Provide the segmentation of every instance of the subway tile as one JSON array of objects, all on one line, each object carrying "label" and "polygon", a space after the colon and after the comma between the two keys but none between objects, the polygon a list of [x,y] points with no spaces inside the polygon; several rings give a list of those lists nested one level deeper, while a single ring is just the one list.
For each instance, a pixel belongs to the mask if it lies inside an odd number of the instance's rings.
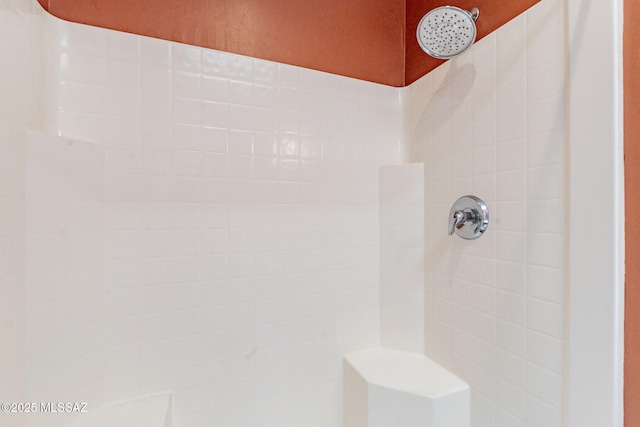
[{"label": "subway tile", "polygon": [[527,28],[526,15],[521,15],[516,18],[511,20],[502,27],[500,31],[496,33],[498,51],[498,55],[502,52],[509,52],[513,50],[521,50],[526,48],[527,38]]},{"label": "subway tile", "polygon": [[108,50],[108,43],[107,32],[95,28],[78,25],[69,25],[64,30],[66,37],[62,38],[60,47],[67,50],[70,54],[87,55],[92,55],[102,57],[107,56]]},{"label": "subway tile", "polygon": [[477,391],[472,388],[471,397],[471,406],[472,418],[471,422],[478,426],[490,426],[495,424],[494,420],[495,416],[495,404],[491,396],[486,396]]},{"label": "subway tile", "polygon": [[139,188],[138,177],[134,175],[116,174],[107,174],[105,178],[106,198],[107,201],[118,202],[134,202],[139,201],[140,193],[138,189]]},{"label": "subway tile", "polygon": [[191,176],[193,177],[200,176],[202,168],[202,154],[198,151],[178,150],[174,150],[172,155],[173,157],[173,175],[178,176]]},{"label": "subway tile", "polygon": [[502,320],[497,320],[497,347],[514,355],[523,358],[527,358],[527,333],[525,328]]},{"label": "subway tile", "polygon": [[534,364],[528,364],[528,380],[527,389],[531,395],[556,408],[560,408],[562,406],[563,398],[563,385],[562,376],[554,372],[538,366]]},{"label": "subway tile", "polygon": [[526,233],[522,232],[499,231],[497,238],[497,255],[499,260],[517,263],[526,263],[527,257],[527,246]]},{"label": "subway tile", "polygon": [[228,183],[226,179],[216,178],[206,178],[202,180],[202,198],[203,202],[210,203],[223,203],[227,202],[229,197],[228,194]]},{"label": "subway tile", "polygon": [[[528,38],[527,55],[526,59],[529,69],[535,69],[552,61],[562,58],[565,52],[564,45],[564,26],[560,24],[546,28],[540,28],[540,32],[530,34]],[[548,48],[553,45],[556,48]]]},{"label": "subway tile", "polygon": [[527,58],[522,54],[523,50],[516,47],[502,51],[498,48],[499,53],[497,59],[496,73],[498,82],[510,80],[526,74],[527,70]]},{"label": "subway tile", "polygon": [[278,179],[278,163],[276,157],[253,157],[253,177],[258,180],[269,180],[273,181]]},{"label": "subway tile", "polygon": [[107,67],[107,75],[108,77],[106,82],[109,87],[131,90],[139,90],[141,86],[141,75],[140,66],[138,63],[134,63],[123,61],[109,61]]},{"label": "subway tile", "polygon": [[471,182],[471,190],[472,194],[476,194],[483,200],[488,203],[497,200],[497,185],[496,174],[486,174],[484,175],[474,176]]},{"label": "subway tile", "polygon": [[104,111],[100,112],[109,116],[122,117],[128,119],[136,119],[140,117],[140,112],[141,98],[139,90],[134,90],[114,88],[110,88],[104,95]]},{"label": "subway tile", "polygon": [[527,300],[525,296],[503,291],[497,291],[497,317],[503,320],[508,321],[521,326],[529,326],[526,322],[526,318],[528,311],[528,307]]},{"label": "subway tile", "polygon": [[140,170],[143,174],[160,175],[169,175],[172,173],[173,161],[173,151],[169,148],[147,146],[143,146],[140,150]]},{"label": "subway tile", "polygon": [[195,125],[177,123],[173,125],[172,133],[173,132],[172,138],[173,144],[173,148],[177,150],[192,150],[196,151],[200,150],[204,144],[203,141],[203,134],[205,130],[199,126]]},{"label": "subway tile", "polygon": [[220,103],[228,103],[230,98],[230,84],[228,80],[224,78],[214,77],[204,75],[201,82],[202,100]]},{"label": "subway tile", "polygon": [[107,58],[90,55],[72,55],[64,52],[61,56],[61,70],[60,79],[64,82],[89,85],[94,86],[105,86],[108,84],[118,83],[112,79],[109,73],[112,63],[107,60]]},{"label": "subway tile", "polygon": [[484,88],[484,90],[480,91],[471,99],[472,115],[471,119],[474,124],[481,123],[495,123],[496,114],[498,109],[498,104],[497,91],[492,88],[495,86],[489,86],[488,88]]},{"label": "subway tile", "polygon": [[181,71],[177,71],[174,69],[171,73],[171,78],[172,96],[180,98],[185,98],[198,99],[203,98],[202,95],[203,92],[201,75],[198,73]]},{"label": "subway tile", "polygon": [[531,298],[527,301],[527,325],[532,330],[558,338],[562,338],[564,326],[563,311],[563,305]]},{"label": "subway tile", "polygon": [[204,110],[201,102],[199,99],[174,97],[172,101],[172,119],[174,123],[193,126],[199,126],[204,122],[203,118]]},{"label": "subway tile", "polygon": [[516,417],[501,407],[496,407],[496,427],[523,427],[527,426],[526,421]]},{"label": "subway tile", "polygon": [[278,104],[278,91],[277,87],[255,84],[253,87],[253,106],[260,109],[265,109],[270,111],[275,112],[276,108]]},{"label": "subway tile", "polygon": [[550,405],[545,402],[544,401],[532,396],[528,396],[527,406],[528,410],[527,417],[528,425],[535,427],[562,425],[562,421],[563,417],[562,412],[559,408]]},{"label": "subway tile", "polygon": [[563,22],[562,13],[558,12],[563,10],[563,3],[557,0],[545,0],[547,1],[537,3],[527,14],[527,30],[529,34],[535,34],[546,28],[557,26]]},{"label": "subway tile", "polygon": [[300,68],[284,64],[278,64],[278,85],[281,87],[295,88],[299,88],[301,79],[300,74]]},{"label": "subway tile", "polygon": [[498,373],[499,378],[521,389],[526,389],[527,383],[527,364],[526,359],[515,355],[507,351],[498,350],[497,355],[497,366],[499,366]]},{"label": "subway tile", "polygon": [[106,120],[103,130],[105,141],[105,143],[110,143],[124,145],[137,145],[140,140],[140,120],[137,118],[133,118],[122,116],[118,117],[111,117]]},{"label": "subway tile", "polygon": [[504,111],[498,114],[497,119],[497,138],[498,142],[503,142],[523,137],[527,135],[527,117],[528,110],[524,107]]},{"label": "subway tile", "polygon": [[130,62],[140,62],[141,38],[128,33],[118,32],[114,32],[107,33],[108,56],[110,60],[120,60]]},{"label": "subway tile", "polygon": [[168,147],[172,147],[172,125],[167,122],[155,120],[148,120],[142,119],[140,125],[140,143],[145,146]]},{"label": "subway tile", "polygon": [[255,81],[261,84],[273,86],[277,83],[278,76],[278,72],[280,64],[274,62],[255,59],[253,69],[254,67],[254,77]]},{"label": "subway tile", "polygon": [[564,266],[564,239],[561,234],[541,233],[529,233],[527,242],[528,262],[533,265],[546,267],[561,268]]},{"label": "subway tile", "polygon": [[229,120],[228,125],[230,129],[233,129],[245,131],[250,131],[254,128],[253,121],[254,109],[250,107],[230,104],[229,106],[228,113],[229,114],[228,119]]},{"label": "subway tile", "polygon": [[233,104],[242,105],[249,105],[249,106],[254,104],[253,85],[251,82],[237,81],[231,80],[228,85],[228,99],[229,103]]},{"label": "subway tile", "polygon": [[172,223],[172,213],[173,208],[169,203],[157,202],[150,202],[146,203],[140,203],[138,209],[140,216],[141,229],[165,229],[171,227]]},{"label": "subway tile", "polygon": [[564,277],[562,269],[532,265],[528,265],[527,268],[528,294],[533,297],[551,302],[562,303],[564,295]]},{"label": "subway tile", "polygon": [[197,47],[176,43],[171,43],[171,52],[172,66],[174,70],[195,73],[200,73],[202,69],[201,64],[201,49]]},{"label": "subway tile", "polygon": [[556,129],[549,132],[545,132],[528,136],[527,153],[527,161],[529,167],[542,166],[559,163],[563,162],[565,150],[565,135],[563,129]]},{"label": "subway tile", "polygon": [[499,172],[503,172],[524,169],[527,167],[527,153],[528,147],[526,138],[518,138],[518,139],[502,142],[497,145],[497,168]]},{"label": "subway tile", "polygon": [[533,102],[547,98],[547,97],[561,95],[564,90],[565,80],[564,65],[564,60],[560,58],[541,65],[540,67],[530,70],[528,74],[527,89],[529,100]]},{"label": "subway tile", "polygon": [[207,49],[203,49],[201,63],[203,74],[208,76],[227,77],[229,76],[229,61],[230,55],[224,52]]},{"label": "subway tile", "polygon": [[548,335],[538,333],[530,330],[527,335],[528,348],[527,349],[527,358],[530,363],[534,363],[540,366],[559,374],[563,372],[563,343],[561,339],[552,337]]},{"label": "subway tile", "polygon": [[175,176],[173,179],[173,200],[180,203],[196,203],[202,201],[202,184],[197,177],[189,177]]},{"label": "subway tile", "polygon": [[526,76],[522,75],[506,81],[501,81],[497,88],[498,99],[497,100],[498,112],[500,113],[514,109],[522,108],[526,106],[528,93],[527,90],[527,81]]},{"label": "subway tile", "polygon": [[496,172],[496,145],[492,145],[472,150],[472,166],[471,170],[473,175],[482,175]]},{"label": "subway tile", "polygon": [[527,202],[521,201],[515,201],[513,202],[499,202],[497,205],[496,228],[500,230],[518,232],[527,232]]},{"label": "subway tile", "polygon": [[229,153],[249,155],[253,154],[253,136],[252,132],[245,131],[229,130],[228,135],[228,145]]},{"label": "subway tile", "polygon": [[470,285],[470,304],[471,308],[491,316],[496,315],[496,291],[493,287],[472,283]]},{"label": "subway tile", "polygon": [[176,229],[194,229],[201,228],[202,211],[200,203],[185,202],[187,203],[174,203],[172,207],[172,227]]},{"label": "subway tile", "polygon": [[496,345],[496,320],[495,316],[486,314],[475,310],[470,310],[470,320],[469,331],[473,336],[483,340],[483,341]]},{"label": "subway tile", "polygon": [[527,170],[519,170],[515,171],[498,173],[497,178],[497,195],[499,200],[506,201],[511,201],[526,200],[527,196]]},{"label": "subway tile", "polygon": [[228,149],[228,132],[225,128],[221,128],[209,127],[205,126],[201,128],[202,148],[203,152],[208,152],[227,153]]},{"label": "subway tile", "polygon": [[528,209],[527,220],[528,228],[531,232],[550,233],[562,233],[565,227],[565,218],[564,214],[565,206],[565,202],[561,199],[553,200],[538,200],[528,202]]},{"label": "subway tile", "polygon": [[[171,121],[172,113],[172,100],[170,96],[165,94],[143,92],[140,99],[141,113],[141,119],[160,121],[167,123]],[[167,137],[171,137],[170,133]]]},{"label": "subway tile", "polygon": [[241,154],[229,154],[228,161],[228,175],[230,179],[252,179],[254,175],[253,170],[253,158],[251,155]]},{"label": "subway tile", "polygon": [[525,264],[515,262],[497,261],[497,278],[496,285],[498,289],[500,289],[521,295],[525,295],[528,288],[527,277],[527,265]]},{"label": "subway tile", "polygon": [[147,37],[140,37],[140,59],[142,64],[168,69],[172,66],[171,55],[171,44],[159,39]]},{"label": "subway tile", "polygon": [[228,74],[231,79],[237,80],[250,81],[253,79],[254,75],[253,67],[254,63],[253,59],[251,58],[239,55],[229,55],[227,60]]},{"label": "subway tile", "polygon": [[201,166],[202,176],[206,177],[210,177],[223,178],[228,176],[228,166],[227,155],[223,153],[203,152],[201,155]]},{"label": "subway tile", "polygon": [[276,115],[276,132],[283,134],[296,135],[296,136],[300,135],[300,117],[298,112],[293,110],[277,110]]},{"label": "subway tile", "polygon": [[106,171],[110,173],[136,173],[139,171],[140,161],[140,153],[138,147],[130,146],[110,145],[106,147]]},{"label": "subway tile", "polygon": [[207,127],[216,128],[227,128],[229,121],[229,105],[223,103],[204,101],[202,103],[202,125]]},{"label": "subway tile", "polygon": [[61,82],[63,90],[60,96],[60,103],[62,111],[90,114],[99,114],[104,113],[107,107],[105,106],[106,100],[106,91],[103,87],[71,82]]},{"label": "subway tile", "polygon": [[538,101],[532,102],[528,109],[528,134],[532,135],[562,128],[563,126],[565,111],[565,103],[564,96],[560,93],[545,98]]},{"label": "subway tile", "polygon": [[[141,200],[144,202],[170,202],[172,199],[172,188],[173,190],[172,179],[170,176],[151,175],[141,175],[138,177],[139,187],[139,194],[135,200]],[[127,201],[125,200],[116,200],[113,201]],[[130,184],[130,181],[124,185]]]},{"label": "subway tile", "polygon": [[277,111],[273,109],[263,108],[254,108],[252,112],[253,120],[253,130],[257,133],[265,134],[266,133],[275,133],[278,127],[277,120],[278,122],[277,115],[278,115]]},{"label": "subway tile", "polygon": [[525,390],[505,381],[498,380],[496,386],[496,404],[503,408],[514,416],[521,420],[526,418],[527,409],[526,398],[527,394]]}]

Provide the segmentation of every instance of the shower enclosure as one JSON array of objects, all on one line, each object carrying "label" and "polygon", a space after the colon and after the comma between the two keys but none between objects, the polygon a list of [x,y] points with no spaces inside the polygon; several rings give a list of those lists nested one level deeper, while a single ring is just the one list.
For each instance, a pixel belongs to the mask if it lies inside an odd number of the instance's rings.
[{"label": "shower enclosure", "polygon": [[[0,361],[0,399],[4,402],[88,402],[89,412],[109,403],[170,392],[173,426],[341,426],[342,354],[380,345],[384,331],[404,333],[415,352],[425,352],[472,385],[472,420],[478,425],[621,426],[622,219],[621,215],[620,12],[617,5],[571,0],[545,0],[407,88],[392,88],[281,64],[64,22],[44,14],[34,1],[0,0],[2,54],[0,116],[0,282],[5,295],[0,312]],[[382,264],[380,166],[410,162],[424,164],[424,265]],[[447,234],[447,214],[453,201],[466,194],[476,194],[488,204],[492,223],[481,239],[467,242]],[[397,272],[424,274],[423,300],[381,299],[382,274],[399,266]],[[53,414],[1,413],[0,427],[50,425]],[[383,236],[401,250],[413,249],[413,234],[403,234],[402,209],[388,217],[397,233]],[[424,316],[403,321],[383,310],[406,311],[405,301]],[[61,425],[84,414],[67,412],[53,419]]]}]

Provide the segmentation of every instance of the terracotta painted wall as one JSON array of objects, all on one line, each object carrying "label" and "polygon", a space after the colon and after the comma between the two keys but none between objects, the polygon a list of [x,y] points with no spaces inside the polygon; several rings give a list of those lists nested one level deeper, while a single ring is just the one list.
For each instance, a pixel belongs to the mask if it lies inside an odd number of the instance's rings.
[{"label": "terracotta painted wall", "polygon": [[[626,0],[624,6],[624,93],[625,193],[625,202],[626,218],[634,218],[640,209],[640,78],[637,70],[640,68],[640,29],[634,21],[640,12],[640,1]],[[625,427],[635,427],[640,425],[640,230],[633,221],[626,221],[626,284],[625,307],[625,372],[624,376],[625,388]]]},{"label": "terracotta painted wall", "polygon": [[398,86],[404,83],[405,0],[317,0],[313,1],[285,0],[110,0],[103,1],[86,0],[39,0],[43,7],[55,16],[71,21],[179,42],[333,73]]},{"label": "terracotta painted wall", "polygon": [[55,16],[71,21],[179,42],[313,69],[399,87],[408,85],[442,63],[422,52],[415,39],[417,24],[423,15],[437,6],[452,4],[468,10],[475,6],[481,10],[478,22],[478,40],[533,5],[540,0],[524,0],[505,2],[501,0],[458,0],[454,2],[439,0],[312,0],[111,0],[39,0],[43,7]]}]

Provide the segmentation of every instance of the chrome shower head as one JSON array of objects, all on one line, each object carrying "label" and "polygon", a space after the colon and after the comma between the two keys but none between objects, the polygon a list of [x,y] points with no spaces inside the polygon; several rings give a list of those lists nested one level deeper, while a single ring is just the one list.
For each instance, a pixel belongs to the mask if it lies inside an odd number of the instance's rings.
[{"label": "chrome shower head", "polygon": [[417,29],[417,39],[420,46],[426,53],[433,57],[441,59],[447,59],[460,55],[470,48],[474,42],[476,37],[476,27],[475,22],[479,15],[479,9],[473,8],[470,12],[454,6],[443,6],[432,10],[422,17]]}]

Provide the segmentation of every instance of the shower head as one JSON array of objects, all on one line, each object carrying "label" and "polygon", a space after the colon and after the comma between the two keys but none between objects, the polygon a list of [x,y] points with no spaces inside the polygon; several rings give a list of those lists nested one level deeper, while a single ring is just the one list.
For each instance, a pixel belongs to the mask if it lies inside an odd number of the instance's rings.
[{"label": "shower head", "polygon": [[474,42],[476,37],[476,27],[475,22],[479,15],[479,9],[473,8],[470,12],[454,6],[443,6],[434,9],[424,15],[419,24],[417,30],[417,39],[420,46],[426,53],[433,57],[441,59],[447,59],[460,55],[470,48]]}]

